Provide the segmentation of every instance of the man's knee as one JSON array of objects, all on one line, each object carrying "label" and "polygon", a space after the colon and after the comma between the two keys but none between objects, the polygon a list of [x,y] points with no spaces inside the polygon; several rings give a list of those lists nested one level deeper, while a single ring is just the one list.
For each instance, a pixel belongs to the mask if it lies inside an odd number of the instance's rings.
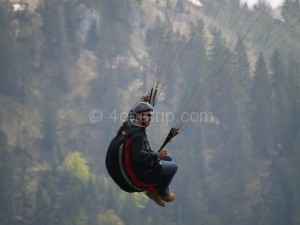
[{"label": "man's knee", "polygon": [[172,163],[172,170],[174,173],[175,175],[176,171],[177,173],[178,167],[176,163]]}]

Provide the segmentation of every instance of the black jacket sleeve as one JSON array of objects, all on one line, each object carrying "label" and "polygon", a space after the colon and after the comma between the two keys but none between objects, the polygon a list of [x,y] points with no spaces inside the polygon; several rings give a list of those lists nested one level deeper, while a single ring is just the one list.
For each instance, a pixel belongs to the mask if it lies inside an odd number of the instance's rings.
[{"label": "black jacket sleeve", "polygon": [[135,162],[143,164],[143,163],[150,162],[156,160],[160,159],[159,158],[157,153],[151,150],[147,149],[146,145],[145,147],[146,137],[142,134],[137,134],[133,136],[131,148],[132,150],[132,158]]}]

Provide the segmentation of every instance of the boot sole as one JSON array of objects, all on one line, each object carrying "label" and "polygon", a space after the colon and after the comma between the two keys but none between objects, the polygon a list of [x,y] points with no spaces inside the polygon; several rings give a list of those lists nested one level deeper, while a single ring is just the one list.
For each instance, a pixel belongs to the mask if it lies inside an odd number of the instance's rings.
[{"label": "boot sole", "polygon": [[165,203],[163,203],[153,198],[153,196],[152,196],[147,193],[145,194],[151,199],[158,205],[162,207],[165,207]]}]

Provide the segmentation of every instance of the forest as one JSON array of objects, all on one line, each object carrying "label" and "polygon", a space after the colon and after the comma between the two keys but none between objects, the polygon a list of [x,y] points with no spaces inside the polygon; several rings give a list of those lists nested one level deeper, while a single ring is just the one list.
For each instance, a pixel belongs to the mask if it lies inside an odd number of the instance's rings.
[{"label": "forest", "polygon": [[[184,0],[22,0],[16,1],[0,0],[0,225],[148,225],[152,224],[189,225],[300,225],[300,120],[300,0],[285,0],[281,7],[274,9],[264,0],[252,7],[237,0],[192,1]],[[177,198],[163,209],[158,206],[143,193],[127,193],[121,190],[109,176],[105,167],[105,158],[108,145],[132,107],[144,93],[149,92],[155,81],[160,78],[164,79],[155,108],[156,116],[147,132],[152,149],[158,150],[172,126],[181,119],[184,123],[178,135],[166,146],[179,167],[170,188]]]}]

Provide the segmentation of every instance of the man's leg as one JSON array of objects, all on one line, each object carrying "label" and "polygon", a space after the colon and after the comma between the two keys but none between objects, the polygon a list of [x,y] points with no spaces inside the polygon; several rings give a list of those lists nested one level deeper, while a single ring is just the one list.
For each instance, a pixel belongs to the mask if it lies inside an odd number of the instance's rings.
[{"label": "man's leg", "polygon": [[161,160],[162,170],[162,176],[160,182],[158,186],[159,193],[163,196],[168,194],[169,192],[169,186],[178,168],[176,163],[169,161]]}]

